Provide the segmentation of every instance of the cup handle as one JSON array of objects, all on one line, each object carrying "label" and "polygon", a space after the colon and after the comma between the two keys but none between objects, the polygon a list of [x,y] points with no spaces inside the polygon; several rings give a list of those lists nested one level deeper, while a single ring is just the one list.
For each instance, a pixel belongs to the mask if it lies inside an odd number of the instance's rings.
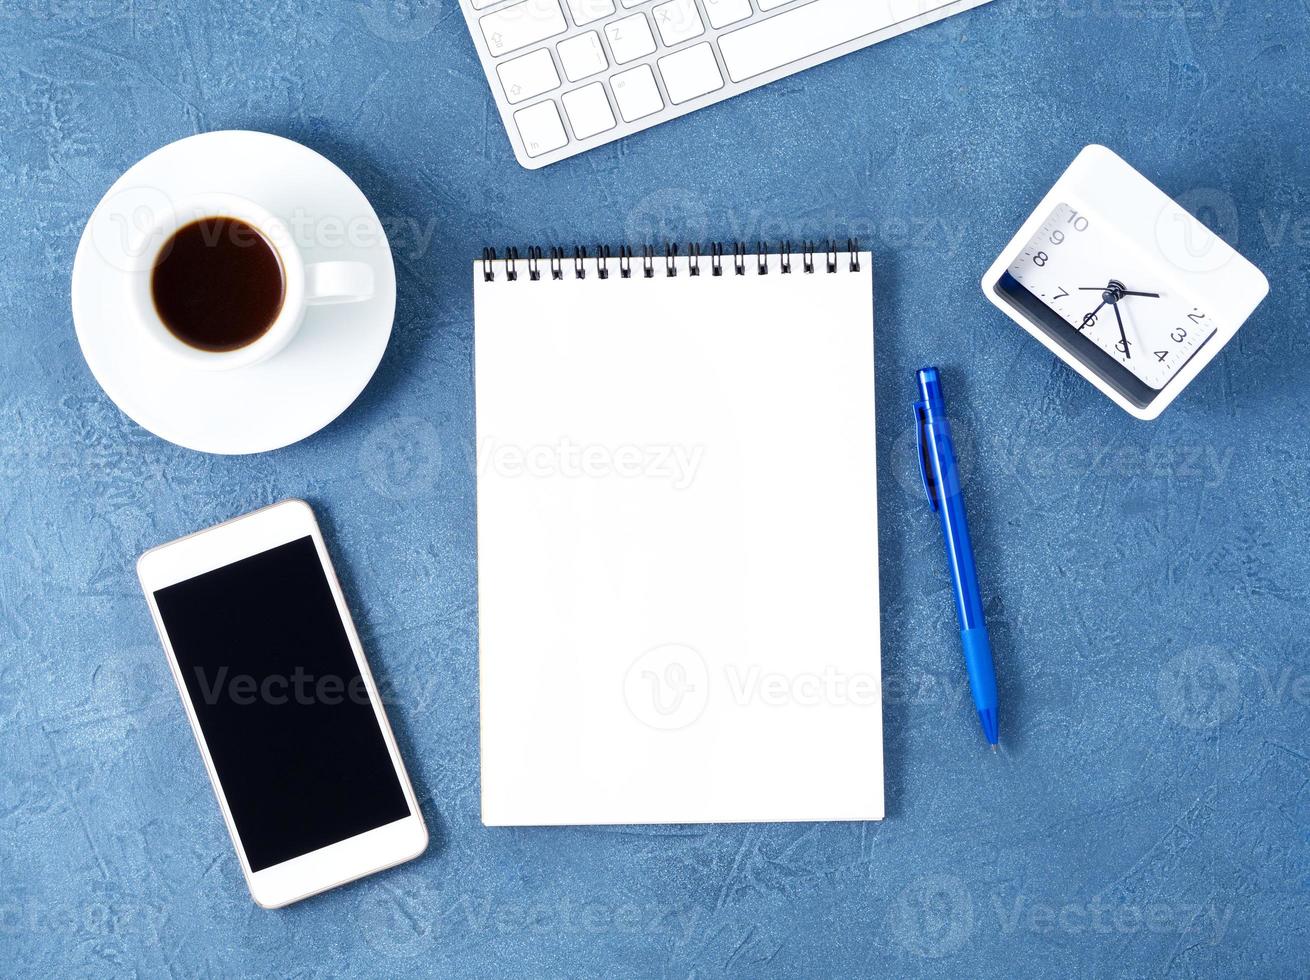
[{"label": "cup handle", "polygon": [[361,262],[349,261],[326,261],[305,266],[305,302],[309,305],[329,305],[359,302],[373,298],[375,287],[374,271],[371,266]]}]

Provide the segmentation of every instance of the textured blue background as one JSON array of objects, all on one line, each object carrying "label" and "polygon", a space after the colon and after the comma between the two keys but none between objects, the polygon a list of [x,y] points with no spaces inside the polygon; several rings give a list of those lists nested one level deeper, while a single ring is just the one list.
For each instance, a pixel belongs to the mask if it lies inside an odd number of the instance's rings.
[{"label": "textured blue background", "polygon": [[[1305,975],[1310,968],[1310,661],[1304,645],[1310,589],[1307,289],[1310,281],[1310,14],[1302,0],[1079,0],[999,2],[539,173],[515,165],[456,4],[5,0],[0,5],[0,643],[0,974],[411,972],[461,976],[963,975],[1102,976]],[[879,825],[487,830],[479,826],[470,259],[484,245],[827,236],[856,234],[877,253],[879,459],[889,819]],[[81,226],[114,177],[158,145],[201,130],[259,128],[301,140],[335,160],[361,184],[391,229],[401,289],[395,335],[377,377],[352,409],[308,442],[255,458],[209,458],[162,443],[125,418],[98,389],[80,357],[69,316],[68,275]],[[289,495],[309,498],[322,518],[375,668],[395,694],[392,714],[435,838],[420,862],[278,913],[251,905],[132,573],[145,548]],[[1106,142],[1213,223],[1267,272],[1275,291],[1242,333],[1157,424],[1138,424],[1091,390],[983,301],[976,280],[1078,148]],[[998,759],[984,751],[964,689],[938,534],[913,482],[908,417],[912,369],[929,360],[944,364],[969,468],[970,500],[1000,667],[1007,747]]]}]

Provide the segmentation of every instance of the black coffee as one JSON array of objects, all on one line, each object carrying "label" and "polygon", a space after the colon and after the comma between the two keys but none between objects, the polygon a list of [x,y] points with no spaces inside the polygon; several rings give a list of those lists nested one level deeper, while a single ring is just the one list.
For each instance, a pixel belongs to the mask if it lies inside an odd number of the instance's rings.
[{"label": "black coffee", "polygon": [[200,219],[177,230],[161,250],[152,273],[152,294],[155,307],[163,323],[179,340],[202,351],[221,352],[239,349],[259,339],[276,320],[284,300],[284,278],[280,258],[272,246],[257,229],[237,218],[216,216]]}]

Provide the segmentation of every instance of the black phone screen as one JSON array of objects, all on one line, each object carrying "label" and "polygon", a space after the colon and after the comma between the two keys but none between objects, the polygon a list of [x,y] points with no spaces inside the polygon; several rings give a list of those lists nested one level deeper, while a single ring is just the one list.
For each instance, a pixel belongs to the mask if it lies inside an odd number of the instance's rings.
[{"label": "black phone screen", "polygon": [[257,871],[410,816],[410,810],[312,538],[307,536],[156,591],[154,597],[252,870]]}]

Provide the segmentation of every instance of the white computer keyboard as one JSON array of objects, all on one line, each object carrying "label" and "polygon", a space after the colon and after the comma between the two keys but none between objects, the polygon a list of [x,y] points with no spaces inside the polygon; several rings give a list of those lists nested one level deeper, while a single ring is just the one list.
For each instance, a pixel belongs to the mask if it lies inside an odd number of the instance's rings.
[{"label": "white computer keyboard", "polygon": [[528,168],[539,168],[928,23],[980,5],[990,0],[460,0],[519,163]]}]

